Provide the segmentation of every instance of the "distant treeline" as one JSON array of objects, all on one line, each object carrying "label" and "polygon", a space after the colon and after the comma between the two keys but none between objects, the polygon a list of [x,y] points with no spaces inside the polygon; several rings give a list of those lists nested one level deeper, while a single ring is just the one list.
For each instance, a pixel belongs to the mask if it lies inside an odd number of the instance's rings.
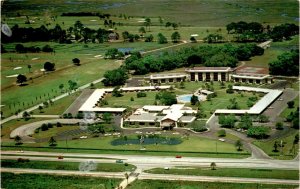
[{"label": "distant treeline", "polygon": [[291,36],[298,35],[299,33],[299,26],[292,24],[287,23],[272,27],[268,24],[265,28],[261,23],[256,22],[252,22],[248,23],[243,21],[241,21],[237,23],[233,22],[225,26],[228,32],[228,34],[235,34],[236,41],[240,42],[244,42],[251,41],[260,42],[265,41],[271,39],[274,41],[281,41],[285,39],[286,40],[290,39]]},{"label": "distant treeline", "polygon": [[46,41],[51,41],[70,44],[72,39],[85,42],[85,43],[89,41],[95,43],[95,42],[102,43],[109,40],[109,34],[114,32],[100,28],[96,30],[85,27],[79,20],[73,25],[75,26],[70,28],[66,30],[62,29],[58,23],[53,29],[49,29],[43,25],[38,28],[31,28],[33,27],[26,28],[20,27],[16,25],[11,28],[12,32],[12,37],[7,37],[6,35],[2,35],[2,43],[20,42],[25,43],[23,42]]},{"label": "distant treeline", "polygon": [[111,15],[110,14],[106,14],[91,12],[70,12],[68,13],[62,13],[61,16],[96,16],[102,19],[106,18],[109,19]]},{"label": "distant treeline", "polygon": [[19,53],[28,53],[26,52],[34,53],[38,53],[42,51],[43,52],[54,52],[54,49],[52,48],[48,45],[43,46],[42,49],[39,47],[29,46],[31,47],[26,47],[21,44],[17,44],[15,47],[16,52]]}]

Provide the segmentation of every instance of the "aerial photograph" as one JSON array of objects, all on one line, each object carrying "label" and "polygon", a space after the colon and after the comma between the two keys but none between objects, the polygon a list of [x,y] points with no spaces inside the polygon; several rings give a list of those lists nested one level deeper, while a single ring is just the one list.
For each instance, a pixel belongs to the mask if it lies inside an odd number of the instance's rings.
[{"label": "aerial photograph", "polygon": [[1,117],[0,122],[1,130],[0,169],[2,189],[264,189],[299,189],[299,14],[299,0],[50,0],[1,0]]}]

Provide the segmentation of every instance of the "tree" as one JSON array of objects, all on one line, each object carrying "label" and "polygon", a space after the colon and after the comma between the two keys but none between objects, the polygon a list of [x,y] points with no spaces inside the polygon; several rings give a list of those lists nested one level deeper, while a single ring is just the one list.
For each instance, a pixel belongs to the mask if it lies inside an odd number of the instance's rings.
[{"label": "tree", "polygon": [[70,91],[78,89],[77,88],[77,82],[70,80],[68,81],[69,87],[69,89]]},{"label": "tree", "polygon": [[53,136],[52,137],[51,136],[49,140],[48,143],[49,141],[49,146],[56,146],[56,144],[57,146],[56,141]]},{"label": "tree", "polygon": [[104,134],[105,133],[104,126],[100,124],[92,124],[94,125],[89,125],[88,128],[89,131],[95,134],[100,134],[98,133]]},{"label": "tree", "polygon": [[78,58],[74,58],[73,60],[72,58],[72,61],[74,65],[79,66],[80,64],[80,60]]},{"label": "tree", "polygon": [[111,123],[112,118],[112,114],[110,113],[103,113],[102,120],[103,118],[104,122],[108,124],[109,123]]},{"label": "tree", "polygon": [[217,163],[213,162],[210,164],[211,170],[216,170],[216,164]]},{"label": "tree", "polygon": [[118,69],[106,71],[104,74],[104,78],[103,82],[105,86],[116,86],[125,84],[126,80],[128,79],[128,75],[125,69],[121,68],[116,68]]},{"label": "tree", "polygon": [[199,103],[199,100],[197,96],[193,95],[192,96],[190,101],[191,105],[195,105],[198,101]]},{"label": "tree", "polygon": [[150,31],[151,21],[151,19],[150,18],[146,18],[145,21],[145,23],[144,23],[147,28],[148,26],[148,31]]},{"label": "tree", "polygon": [[115,87],[112,92],[112,96],[116,97],[120,97],[123,96],[122,93],[122,89],[121,91],[120,87]]},{"label": "tree", "polygon": [[105,54],[105,58],[110,59],[120,59],[124,57],[124,54],[121,52],[117,50],[119,49],[115,48],[111,48],[107,50]]},{"label": "tree", "polygon": [[279,145],[278,142],[279,141],[275,141],[273,147],[274,148],[273,152],[278,152],[278,149],[277,149]]},{"label": "tree", "polygon": [[24,82],[28,81],[27,80],[27,77],[25,75],[19,74],[17,77],[17,81],[15,81],[21,85],[19,86],[22,86]]},{"label": "tree", "polygon": [[233,128],[235,125],[236,119],[234,115],[230,115],[226,116],[225,115],[221,115],[217,118],[219,119],[219,125],[220,123],[221,127],[228,128]]},{"label": "tree", "polygon": [[277,122],[276,125],[275,125],[277,130],[283,130],[283,123],[281,122]]},{"label": "tree", "polygon": [[235,145],[238,149],[236,150],[240,151],[243,150],[241,149],[243,145],[241,141],[239,140],[237,140],[235,144]]},{"label": "tree", "polygon": [[178,24],[176,23],[172,23],[171,26],[172,24],[173,30],[176,30],[178,28]]},{"label": "tree", "polygon": [[161,33],[159,33],[157,37],[158,37],[158,43],[160,44],[164,44],[168,42],[166,37]]},{"label": "tree", "polygon": [[139,30],[139,31],[142,35],[146,33],[146,31],[144,27],[140,27]]},{"label": "tree", "polygon": [[278,56],[277,55],[277,60],[273,61],[269,63],[269,68],[270,74],[275,75],[294,76],[298,76],[299,72],[299,50],[291,50],[290,52],[286,52]]},{"label": "tree", "polygon": [[165,91],[161,91],[163,92],[158,92],[160,93],[156,94],[156,100],[158,100],[162,103],[160,104],[169,105],[176,104],[177,102],[176,95],[173,93]]},{"label": "tree", "polygon": [[262,123],[265,123],[269,121],[269,117],[263,114],[260,114],[258,117],[258,121]]},{"label": "tree", "polygon": [[50,62],[46,62],[45,61],[44,66],[45,71],[54,71],[55,69],[55,64]]},{"label": "tree", "polygon": [[21,145],[22,143],[22,138],[18,135],[14,138],[15,144],[16,145]]},{"label": "tree", "polygon": [[226,131],[223,129],[222,129],[218,131],[218,136],[221,137],[225,137],[226,135]]},{"label": "tree", "polygon": [[26,111],[24,111],[22,117],[26,120],[28,120],[29,119],[31,115]]},{"label": "tree", "polygon": [[128,186],[128,182],[129,176],[127,172],[124,174],[126,181],[127,179],[127,184]]},{"label": "tree", "polygon": [[42,113],[43,107],[44,106],[39,106],[38,108],[40,113]]},{"label": "tree", "polygon": [[251,127],[253,125],[252,120],[248,113],[247,113],[242,116],[241,117],[241,123],[240,121],[239,127],[243,129],[247,129]]},{"label": "tree", "polygon": [[48,45],[46,45],[42,47],[42,51],[45,52],[52,52],[55,50]]},{"label": "tree", "polygon": [[294,108],[294,106],[295,102],[293,101],[289,101],[287,102],[288,108],[292,109],[290,108]]},{"label": "tree", "polygon": [[267,138],[269,136],[270,128],[262,126],[254,126],[256,127],[252,126],[254,127],[250,127],[247,132],[247,136],[259,139]]},{"label": "tree", "polygon": [[29,71],[30,74],[31,70],[32,66],[29,64],[28,63],[27,67]]},{"label": "tree", "polygon": [[153,42],[154,37],[153,36],[151,33],[150,35],[145,37],[145,42]]},{"label": "tree", "polygon": [[193,35],[191,38],[190,36],[190,40],[192,43],[196,43],[197,41],[195,37]]},{"label": "tree", "polygon": [[177,32],[172,33],[171,38],[173,43],[178,43],[181,37],[179,33],[180,32],[175,31]]},{"label": "tree", "polygon": [[44,122],[41,126],[41,130],[44,131],[48,130],[48,125],[45,123]]},{"label": "tree", "polygon": [[60,84],[59,87],[59,88],[61,91],[62,94],[63,92],[64,84]]},{"label": "tree", "polygon": [[222,41],[223,40],[223,36],[219,34],[209,34],[208,36],[204,38],[204,41],[208,43],[218,43]]}]

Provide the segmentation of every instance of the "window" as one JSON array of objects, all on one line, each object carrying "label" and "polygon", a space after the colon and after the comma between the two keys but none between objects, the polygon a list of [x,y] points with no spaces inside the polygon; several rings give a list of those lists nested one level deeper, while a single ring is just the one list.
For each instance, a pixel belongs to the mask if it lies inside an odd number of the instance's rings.
[{"label": "window", "polygon": [[195,73],[191,73],[191,81],[195,81]]}]

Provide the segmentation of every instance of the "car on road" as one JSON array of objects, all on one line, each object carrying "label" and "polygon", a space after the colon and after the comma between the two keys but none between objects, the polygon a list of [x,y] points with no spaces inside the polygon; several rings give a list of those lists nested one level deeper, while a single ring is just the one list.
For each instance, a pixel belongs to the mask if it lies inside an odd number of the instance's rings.
[{"label": "car on road", "polygon": [[175,158],[182,158],[182,156],[178,155],[176,155]]},{"label": "car on road", "polygon": [[119,160],[121,159],[117,160],[116,159],[116,163],[123,163],[123,160]]},{"label": "car on road", "polygon": [[58,159],[64,159],[64,157],[62,156],[58,156]]}]

